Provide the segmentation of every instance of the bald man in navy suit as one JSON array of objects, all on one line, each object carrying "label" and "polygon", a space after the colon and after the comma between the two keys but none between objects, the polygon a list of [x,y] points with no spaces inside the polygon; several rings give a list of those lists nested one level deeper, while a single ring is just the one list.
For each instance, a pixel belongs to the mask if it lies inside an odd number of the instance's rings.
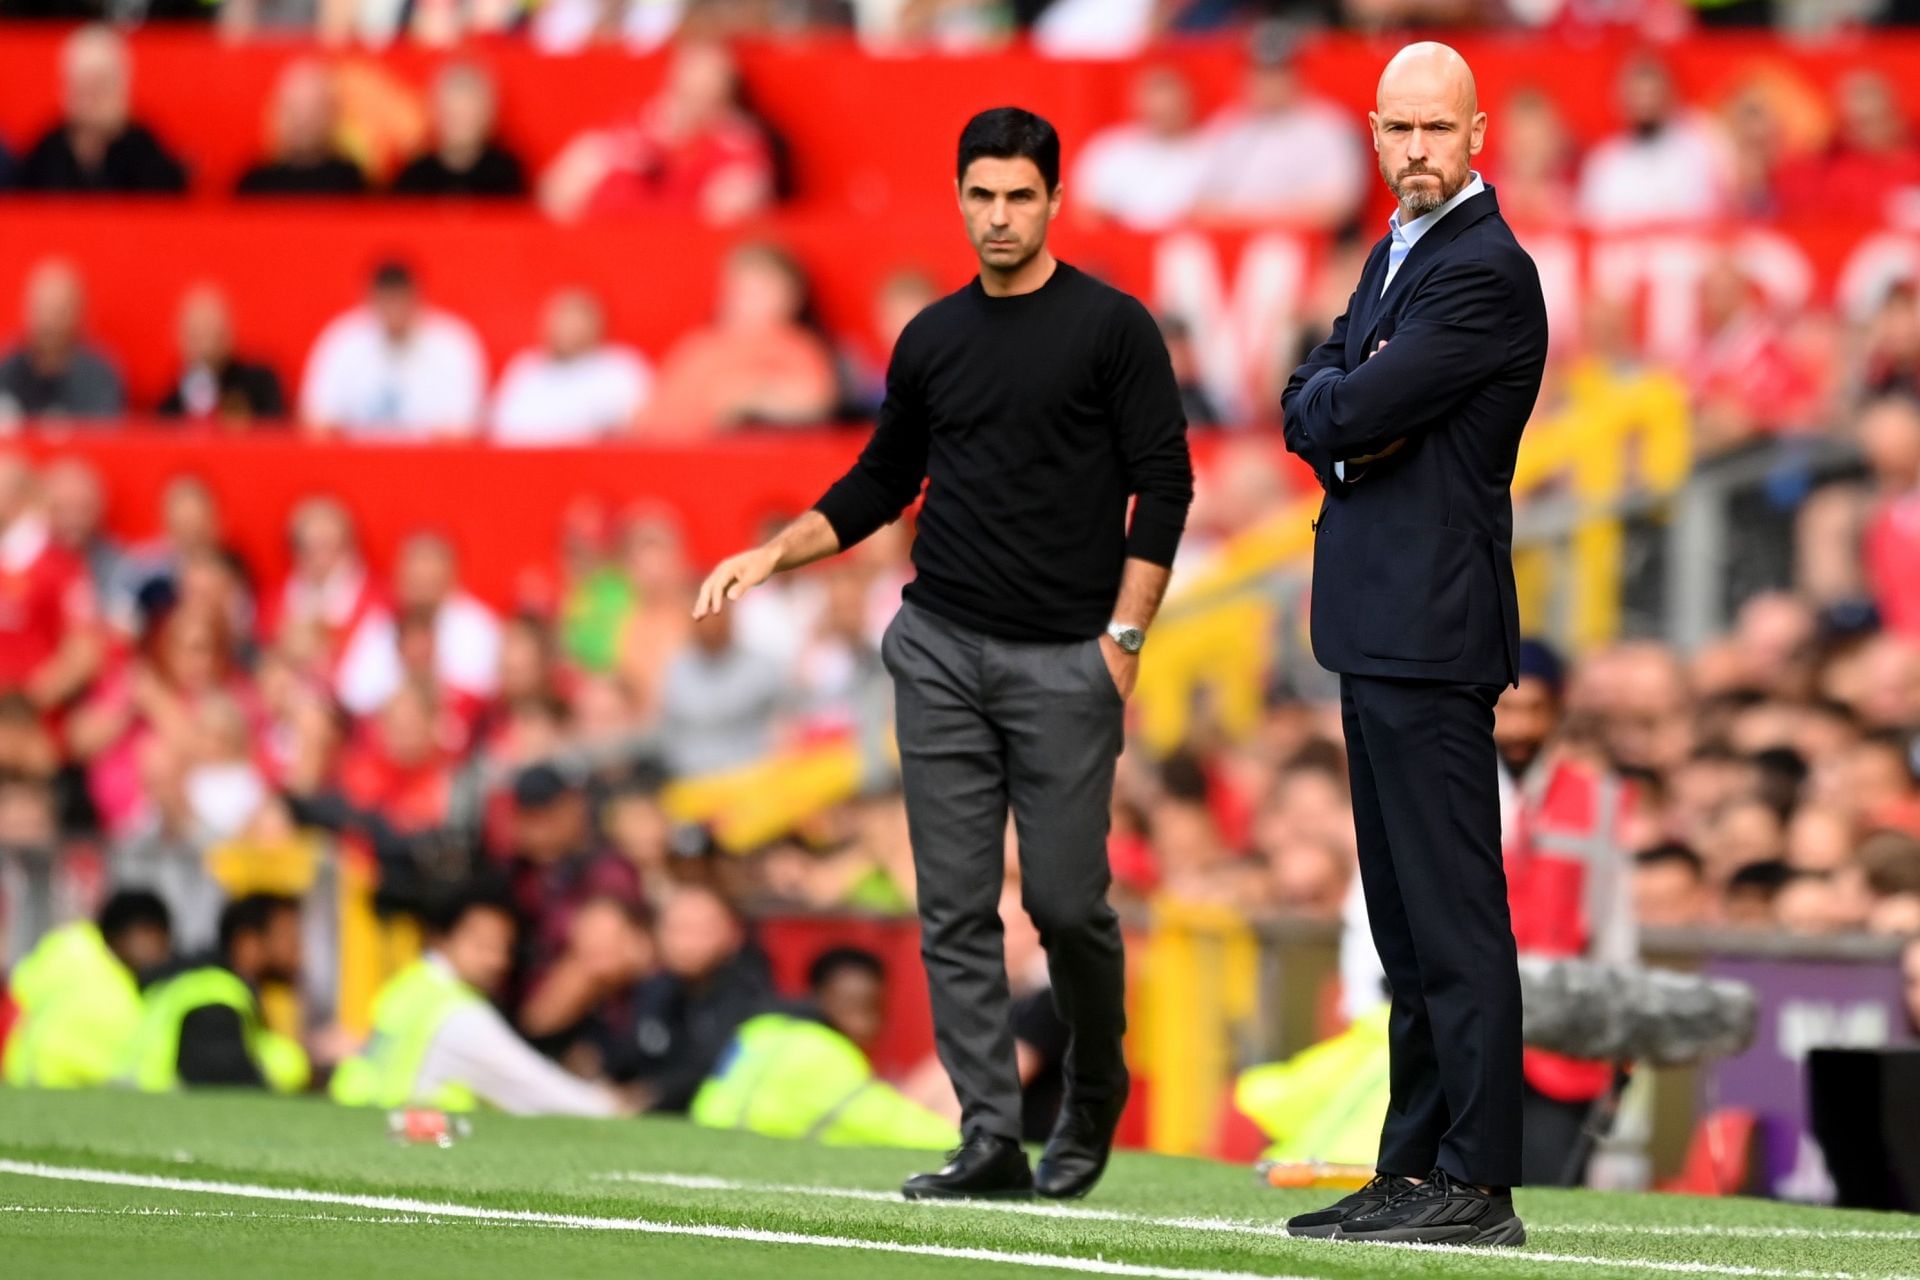
[{"label": "bald man in navy suit", "polygon": [[1494,191],[1471,169],[1488,127],[1469,67],[1452,48],[1425,42],[1404,48],[1384,70],[1370,122],[1381,172],[1399,204],[1332,333],[1291,377],[1282,401],[1287,448],[1311,464],[1326,492],[1316,528],[1311,631],[1317,661],[1339,675],[1360,866],[1371,928],[1391,989],[1391,1099],[1373,1181],[1329,1208],[1289,1220],[1291,1233],[1368,1241],[1506,1245],[1525,1242],[1509,1189],[1520,1179],[1521,1005],[1501,853],[1493,704],[1517,674],[1518,614],[1511,558],[1511,484],[1519,441],[1539,391],[1549,338],[1538,272],[1501,217]]}]

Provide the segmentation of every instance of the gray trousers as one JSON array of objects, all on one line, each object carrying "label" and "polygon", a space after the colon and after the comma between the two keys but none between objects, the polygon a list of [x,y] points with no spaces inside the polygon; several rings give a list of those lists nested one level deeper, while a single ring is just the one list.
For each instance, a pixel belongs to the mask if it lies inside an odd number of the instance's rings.
[{"label": "gray trousers", "polygon": [[1093,1101],[1113,1094],[1124,1082],[1124,955],[1117,918],[1107,900],[1110,876],[1106,844],[1116,761],[1122,743],[1123,705],[1096,640],[1036,644],[987,636],[905,603],[886,632],[881,653],[894,679],[897,729],[937,1050],[960,1099],[964,1134],[1021,1138],[1021,1102],[999,907],[1009,809],[1016,827],[1023,901],[1046,949],[1056,1007],[1072,1033],[1063,1068],[1069,1096]]}]

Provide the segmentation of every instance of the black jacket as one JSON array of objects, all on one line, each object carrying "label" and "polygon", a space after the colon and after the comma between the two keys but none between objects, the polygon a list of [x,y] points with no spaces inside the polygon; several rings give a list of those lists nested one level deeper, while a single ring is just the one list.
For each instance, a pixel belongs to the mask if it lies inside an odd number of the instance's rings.
[{"label": "black jacket", "polygon": [[[1547,321],[1537,270],[1502,220],[1492,188],[1459,204],[1416,243],[1382,297],[1390,237],[1375,245],[1345,313],[1290,380],[1282,400],[1286,447],[1310,463],[1327,492],[1316,527],[1311,633],[1316,660],[1337,673],[1505,685],[1515,681],[1519,620],[1511,557],[1512,523],[1510,488],[1519,441],[1539,391],[1547,350]],[[1334,462],[1377,454],[1398,439],[1406,442],[1394,453],[1335,477]]]}]

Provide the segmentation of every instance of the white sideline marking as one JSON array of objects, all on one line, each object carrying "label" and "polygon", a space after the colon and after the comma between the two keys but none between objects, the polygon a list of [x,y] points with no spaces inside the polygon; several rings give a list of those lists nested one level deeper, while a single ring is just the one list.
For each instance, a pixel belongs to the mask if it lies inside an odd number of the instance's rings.
[{"label": "white sideline marking", "polygon": [[676,1223],[513,1210],[385,1196],[361,1195],[56,1166],[0,1158],[0,1173],[49,1180],[230,1196],[294,1203],[328,1204],[401,1214],[585,1229],[830,1248],[997,1263],[1006,1265],[1158,1280],[1304,1280],[1308,1277],[1165,1267],[1030,1252],[1018,1253],[976,1248],[892,1242],[717,1225]]},{"label": "white sideline marking", "polygon": [[410,1225],[440,1223],[441,1219],[412,1215],[390,1215],[374,1216],[316,1213],[275,1213],[252,1211],[183,1210],[148,1206],[95,1207],[85,1206],[0,1204],[0,1213],[124,1217],[159,1217],[173,1219],[261,1220],[294,1222],[331,1222],[357,1224],[387,1224]]},{"label": "white sideline marking", "polygon": [[[1178,1229],[1286,1237],[1284,1226],[1274,1222],[1212,1217],[1164,1217],[1074,1206],[1012,1201],[972,1201],[930,1200],[914,1204],[1043,1217],[1125,1223]],[[1920,1240],[1920,1230],[1828,1229],[1752,1226],[1691,1226],[1687,1225],[1529,1222],[1529,1232],[1608,1233],[1686,1236],[1884,1241]],[[870,1189],[733,1180],[716,1177],[635,1171],[594,1174],[596,1180],[667,1186],[683,1189],[778,1194],[902,1204],[908,1203],[896,1192]]]}]

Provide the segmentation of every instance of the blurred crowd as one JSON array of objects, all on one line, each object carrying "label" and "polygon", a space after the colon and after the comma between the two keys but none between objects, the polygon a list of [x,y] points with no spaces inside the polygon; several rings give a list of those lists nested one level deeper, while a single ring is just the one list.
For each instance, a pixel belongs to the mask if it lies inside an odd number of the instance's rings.
[{"label": "blurred crowd", "polygon": [[[406,261],[382,263],[365,284],[365,300],[316,332],[299,370],[262,363],[219,281],[202,282],[151,310],[158,345],[171,307],[179,373],[156,403],[129,402],[114,353],[88,336],[87,293],[114,287],[56,256],[35,264],[22,290],[19,338],[0,354],[0,422],[155,413],[174,420],[282,424],[356,437],[480,437],[511,444],[566,444],[613,437],[689,439],[740,426],[870,421],[896,334],[939,290],[925,271],[904,264],[881,280],[858,332],[834,331],[822,319],[807,266],[775,239],[746,233],[720,265],[708,322],[647,353],[610,330],[602,303],[584,284],[523,301],[534,343],[493,367],[470,321],[427,296]],[[1617,133],[1585,140],[1573,138],[1552,93],[1528,88],[1493,106],[1500,124],[1486,170],[1509,217],[1524,228],[1626,231],[1807,217],[1896,218],[1920,196],[1920,149],[1893,83],[1869,69],[1841,78],[1825,103],[1759,80],[1711,107],[1686,101],[1656,55],[1628,61],[1616,82]],[[1345,303],[1345,286],[1379,229],[1367,217],[1379,196],[1362,122],[1311,92],[1301,78],[1295,41],[1266,30],[1254,37],[1237,98],[1203,117],[1189,79],[1172,65],[1144,64],[1131,85],[1130,114],[1070,150],[1067,211],[1079,220],[1149,232],[1180,226],[1294,226],[1328,234],[1331,251],[1247,388],[1209,381],[1193,337],[1199,316],[1169,312],[1161,321],[1194,424],[1271,422],[1278,386]],[[394,198],[533,200],[561,220],[646,209],[731,225],[781,200],[793,160],[774,123],[755,113],[725,45],[699,40],[679,45],[659,93],[626,117],[578,136],[534,174],[496,138],[496,85],[478,63],[450,61],[432,82],[433,143],[378,184]],[[1865,393],[1914,389],[1920,377],[1920,316],[1911,279],[1896,279],[1850,315],[1779,304],[1755,265],[1729,252],[1704,275],[1697,333],[1680,362],[1700,419],[1698,452],[1713,453],[1780,430],[1825,429]],[[23,192],[181,192],[191,169],[130,115],[132,63],[123,37],[100,25],[77,30],[63,46],[61,119],[0,173]],[[342,141],[350,135],[327,63],[307,58],[288,63],[274,93],[275,148],[240,178],[236,198],[362,199],[377,185]],[[1585,358],[1612,379],[1645,367],[1633,305],[1600,292],[1556,337],[1556,374]]]},{"label": "blurred crowd", "polygon": [[1025,36],[1042,52],[1059,57],[1131,57],[1161,39],[1216,31],[1263,19],[1376,31],[1426,27],[1494,27],[1573,32],[1621,29],[1652,37],[1671,37],[1700,26],[1776,26],[1801,32],[1820,33],[1920,22],[1920,9],[1908,0],[1247,0],[539,0],[444,0],[409,6],[382,0],[158,0],[108,4],[100,0],[3,0],[0,17],[106,19],[131,24],[148,22],[213,23],[237,38],[312,33],[328,41],[384,45],[400,39],[441,46],[476,37],[511,35],[550,52],[568,52],[603,43],[645,50],[683,34],[787,38],[828,33],[849,33],[876,52],[993,50]]}]

